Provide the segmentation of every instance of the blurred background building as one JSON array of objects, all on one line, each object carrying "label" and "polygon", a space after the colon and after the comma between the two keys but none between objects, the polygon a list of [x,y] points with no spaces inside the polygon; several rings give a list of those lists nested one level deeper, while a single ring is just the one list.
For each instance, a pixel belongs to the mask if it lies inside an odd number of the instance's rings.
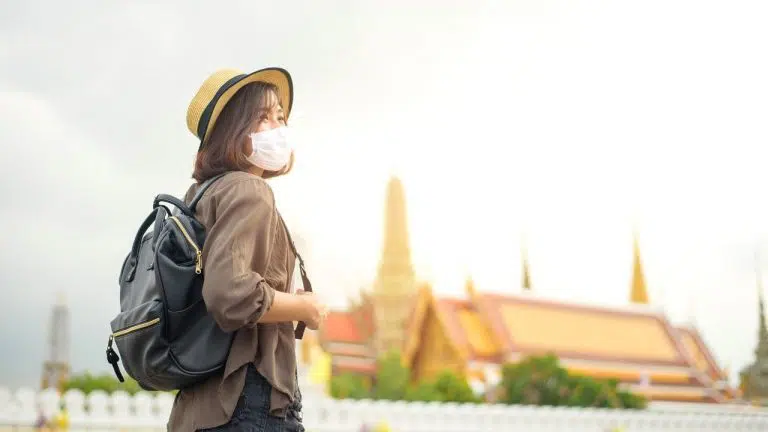
[{"label": "blurred background building", "polygon": [[[553,353],[570,372],[597,378],[614,378],[634,392],[656,401],[727,403],[739,398],[741,392],[728,384],[729,372],[719,364],[694,322],[678,325],[671,323],[664,310],[651,304],[648,296],[639,243],[635,235],[633,272],[628,291],[628,304],[622,307],[609,307],[553,299],[538,295],[531,281],[527,258],[523,252],[522,282],[509,284],[507,294],[485,292],[468,277],[463,299],[436,295],[429,284],[417,281],[410,258],[404,186],[398,178],[391,178],[387,186],[383,246],[377,275],[370,288],[351,301],[348,309],[331,312],[323,328],[303,341],[303,361],[324,378],[344,371],[374,377],[377,357],[390,350],[400,350],[415,379],[431,378],[441,370],[448,369],[465,376],[478,393],[490,393],[500,381],[501,364],[518,361],[528,355]],[[757,355],[765,357],[768,345],[762,341]],[[761,341],[766,339],[765,323],[761,320]],[[756,392],[763,388],[758,382],[749,388]],[[755,365],[746,375],[756,378]]]}]

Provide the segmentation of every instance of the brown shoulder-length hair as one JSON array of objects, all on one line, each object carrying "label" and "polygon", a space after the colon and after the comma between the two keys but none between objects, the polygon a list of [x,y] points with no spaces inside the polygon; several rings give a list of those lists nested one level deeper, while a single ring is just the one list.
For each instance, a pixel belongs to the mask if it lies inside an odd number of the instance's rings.
[{"label": "brown shoulder-length hair", "polygon": [[[244,151],[244,145],[249,134],[251,125],[261,116],[268,112],[276,105],[282,105],[277,87],[272,84],[261,82],[253,82],[242,87],[230,100],[222,110],[207,139],[197,154],[192,175],[193,179],[200,183],[219,174],[230,171],[250,171],[253,167]],[[271,172],[265,171],[263,177],[268,178],[287,173],[293,166],[293,154],[290,163],[279,172]]]}]

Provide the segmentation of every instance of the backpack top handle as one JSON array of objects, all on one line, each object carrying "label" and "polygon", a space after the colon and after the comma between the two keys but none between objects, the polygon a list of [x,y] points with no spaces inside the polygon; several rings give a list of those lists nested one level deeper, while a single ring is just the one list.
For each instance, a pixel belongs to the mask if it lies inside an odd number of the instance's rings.
[{"label": "backpack top handle", "polygon": [[165,194],[158,194],[155,198],[153,202],[153,208],[158,208],[162,202],[168,203],[179,209],[182,213],[190,217],[194,217],[194,213],[184,202],[177,198],[171,195]]},{"label": "backpack top handle", "polygon": [[131,249],[131,251],[127,259],[130,269],[125,281],[132,281],[135,274],[138,258],[138,253],[144,234],[147,230],[154,222],[160,210],[156,207],[147,217],[140,227],[135,236]]},{"label": "backpack top handle", "polygon": [[228,173],[229,172],[224,172],[213,177],[203,182],[188,205],[189,210],[194,214],[196,211],[196,207],[203,195],[210,186],[216,181]]},{"label": "backpack top handle", "polygon": [[225,172],[209,179],[202,183],[189,205],[174,196],[166,194],[158,194],[155,198],[153,204],[153,208],[157,208],[163,202],[171,204],[180,210],[184,214],[189,217],[195,217],[196,206],[208,188],[217,180],[227,174]]}]

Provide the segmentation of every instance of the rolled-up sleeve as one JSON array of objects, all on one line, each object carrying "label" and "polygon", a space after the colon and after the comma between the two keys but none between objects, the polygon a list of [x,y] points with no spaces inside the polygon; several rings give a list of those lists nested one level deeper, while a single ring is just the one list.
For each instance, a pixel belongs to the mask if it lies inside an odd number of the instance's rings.
[{"label": "rolled-up sleeve", "polygon": [[263,278],[271,253],[277,225],[273,194],[270,187],[261,178],[249,178],[238,181],[212,196],[212,203],[215,207],[215,222],[208,228],[203,250],[203,297],[207,308],[223,331],[230,332],[256,322],[272,305],[275,291]]}]

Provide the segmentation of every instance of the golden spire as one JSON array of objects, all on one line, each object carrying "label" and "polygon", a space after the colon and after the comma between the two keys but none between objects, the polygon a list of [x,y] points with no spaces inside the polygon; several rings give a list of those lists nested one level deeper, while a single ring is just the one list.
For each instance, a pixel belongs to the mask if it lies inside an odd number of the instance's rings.
[{"label": "golden spire", "polygon": [[532,289],[530,273],[528,261],[527,248],[526,242],[524,238],[522,248],[522,286],[523,290],[527,290],[529,291]]},{"label": "golden spire", "polygon": [[763,359],[768,358],[768,325],[766,321],[765,301],[763,294],[763,284],[760,258],[758,252],[755,252],[755,262],[756,284],[757,291],[758,311],[759,315],[758,319],[759,323],[758,336],[758,344],[755,352],[757,359]]},{"label": "golden spire", "polygon": [[468,297],[472,298],[476,296],[477,290],[476,292],[476,287],[473,278],[469,275],[468,275],[465,282],[465,290],[468,296]]},{"label": "golden spire", "polygon": [[647,288],[641,260],[637,234],[635,233],[633,237],[633,270],[630,300],[632,303],[647,304],[649,303]]},{"label": "golden spire", "polygon": [[371,294],[374,310],[374,324],[375,330],[374,343],[378,353],[382,354],[391,350],[401,350],[405,342],[405,330],[410,314],[411,302],[417,293],[417,287],[411,257],[407,219],[405,191],[401,180],[391,176],[386,189],[386,199],[384,215],[384,228],[382,252],[377,274]]},{"label": "golden spire", "polygon": [[523,265],[523,284],[522,286],[523,290],[528,290],[529,292],[532,288],[530,278],[530,273],[527,258],[524,258]]},{"label": "golden spire", "polygon": [[[406,199],[403,185],[400,179],[396,177],[391,177],[387,186],[384,220],[384,232],[382,253],[378,271],[378,277],[380,281],[395,275],[397,279],[413,279],[414,272],[411,260],[411,256],[406,209]],[[391,293],[392,290],[410,292],[413,288],[408,284],[401,284],[395,283],[394,286],[378,287],[380,289],[384,289]]]},{"label": "golden spire", "polygon": [[531,291],[531,271],[528,267],[528,241],[524,233],[521,240],[520,254],[522,258],[523,271],[522,273],[523,291]]}]

